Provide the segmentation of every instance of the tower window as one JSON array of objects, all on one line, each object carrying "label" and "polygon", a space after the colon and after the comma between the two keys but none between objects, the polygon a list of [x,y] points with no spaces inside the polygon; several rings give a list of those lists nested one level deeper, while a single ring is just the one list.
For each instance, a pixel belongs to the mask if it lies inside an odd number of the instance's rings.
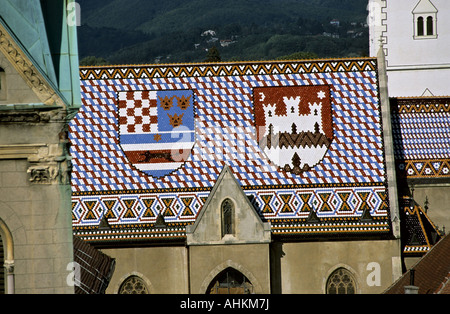
[{"label": "tower window", "polygon": [[419,36],[423,36],[424,34],[424,21],[423,17],[419,17],[417,20],[417,35]]},{"label": "tower window", "polygon": [[428,16],[427,19],[427,36],[435,35],[434,34],[434,29],[433,31],[434,27],[433,18],[432,16]]},{"label": "tower window", "polygon": [[412,11],[414,20],[414,39],[432,39],[437,38],[437,16],[438,10],[430,0],[420,0]]}]

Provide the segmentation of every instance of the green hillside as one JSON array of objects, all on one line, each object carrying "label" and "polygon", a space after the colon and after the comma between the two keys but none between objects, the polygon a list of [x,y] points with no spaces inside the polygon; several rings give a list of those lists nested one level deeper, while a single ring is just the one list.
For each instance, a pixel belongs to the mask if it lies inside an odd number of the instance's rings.
[{"label": "green hillside", "polygon": [[[214,46],[218,48],[222,61],[245,60],[266,60],[289,56],[297,52],[296,56],[341,57],[363,55],[368,52],[368,29],[365,25],[367,1],[361,0],[174,0],[165,1],[145,0],[78,0],[81,8],[82,26],[78,29],[80,55],[81,59],[90,56],[106,59],[108,63],[118,64],[168,62],[187,62],[204,61],[207,55],[207,50]],[[330,24],[331,20],[339,20],[339,25]],[[94,57],[90,62],[96,62]]]}]

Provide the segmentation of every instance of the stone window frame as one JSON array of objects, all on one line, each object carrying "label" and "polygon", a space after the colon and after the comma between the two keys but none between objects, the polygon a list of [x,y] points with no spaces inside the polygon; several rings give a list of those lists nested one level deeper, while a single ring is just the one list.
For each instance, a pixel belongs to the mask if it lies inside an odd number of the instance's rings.
[{"label": "stone window frame", "polygon": [[[119,289],[118,290],[118,294],[150,294],[150,291],[144,279],[140,276],[136,274],[131,274],[131,275],[124,279],[120,285]],[[125,288],[128,284],[129,289]],[[128,293],[130,292],[137,292],[135,293]]]},{"label": "stone window frame", "polygon": [[221,206],[221,227],[222,237],[225,237],[227,235],[234,235],[236,230],[235,229],[235,205],[233,201],[229,198],[227,198],[222,201]]},{"label": "stone window frame", "polygon": [[[357,281],[352,271],[343,266],[338,266],[340,267],[335,268],[327,278],[325,288],[325,294],[332,294],[330,290],[332,287],[332,285],[339,284],[344,289],[345,293],[339,293],[339,287],[336,288],[336,294],[356,294],[358,293]],[[351,293],[349,293],[349,287],[352,287]]]}]

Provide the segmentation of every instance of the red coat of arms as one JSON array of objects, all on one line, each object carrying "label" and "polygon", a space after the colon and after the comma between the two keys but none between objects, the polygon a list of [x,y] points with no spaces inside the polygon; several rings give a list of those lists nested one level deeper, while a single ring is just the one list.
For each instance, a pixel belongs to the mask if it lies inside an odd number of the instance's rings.
[{"label": "red coat of arms", "polygon": [[255,119],[259,144],[269,159],[282,170],[297,174],[309,170],[319,164],[330,147],[333,137],[333,132],[330,95],[330,88],[326,85],[314,86],[268,87],[254,88],[254,97]]}]

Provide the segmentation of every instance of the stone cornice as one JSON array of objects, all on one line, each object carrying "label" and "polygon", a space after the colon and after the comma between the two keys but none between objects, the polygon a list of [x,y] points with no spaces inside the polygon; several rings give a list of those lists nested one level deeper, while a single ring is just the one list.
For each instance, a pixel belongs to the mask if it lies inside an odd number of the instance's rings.
[{"label": "stone cornice", "polygon": [[0,160],[5,159],[27,159],[34,156],[38,156],[44,152],[48,149],[48,144],[14,144],[12,145],[0,145]]}]

